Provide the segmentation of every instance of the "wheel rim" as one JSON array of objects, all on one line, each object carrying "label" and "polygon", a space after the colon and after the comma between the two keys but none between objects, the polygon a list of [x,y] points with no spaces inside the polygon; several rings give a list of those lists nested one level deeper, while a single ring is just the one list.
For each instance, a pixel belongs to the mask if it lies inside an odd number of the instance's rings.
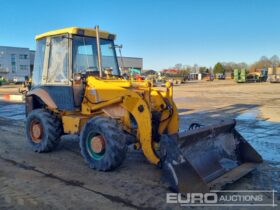
[{"label": "wheel rim", "polygon": [[41,124],[38,120],[32,120],[31,124],[30,125],[30,134],[32,141],[36,143],[40,143],[43,135],[43,128]]},{"label": "wheel rim", "polygon": [[87,150],[89,154],[92,158],[96,160],[100,160],[104,155],[105,153],[105,140],[103,136],[99,134],[97,135],[90,135],[88,136],[86,144]]}]

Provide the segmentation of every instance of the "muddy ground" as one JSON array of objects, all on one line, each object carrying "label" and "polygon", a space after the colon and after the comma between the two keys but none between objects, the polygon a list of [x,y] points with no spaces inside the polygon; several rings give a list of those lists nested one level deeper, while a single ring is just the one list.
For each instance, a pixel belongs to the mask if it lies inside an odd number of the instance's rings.
[{"label": "muddy ground", "polygon": [[[32,152],[24,136],[24,105],[0,101],[0,209],[181,209],[180,205],[166,204],[166,194],[168,190],[160,181],[160,170],[147,162],[140,151],[129,150],[127,158],[121,167],[112,172],[98,172],[88,168],[80,154],[77,137],[63,137],[61,143],[57,149],[51,153],[39,154]],[[276,190],[280,192],[280,84],[261,83],[243,84],[237,84],[232,81],[216,81],[212,82],[193,82],[174,87],[174,95],[180,114],[180,127],[183,131],[193,122],[199,122],[205,125],[214,123],[226,118],[237,118],[237,129],[256,149],[264,157],[264,162],[252,173],[245,176],[237,182],[226,187],[227,190]],[[0,95],[17,89],[14,87],[6,88],[0,87]],[[277,203],[280,199],[280,193],[275,196]],[[270,194],[266,193],[267,200],[271,198]],[[220,209],[232,209],[232,207],[224,207]],[[262,207],[262,209],[269,209],[272,207]]]}]

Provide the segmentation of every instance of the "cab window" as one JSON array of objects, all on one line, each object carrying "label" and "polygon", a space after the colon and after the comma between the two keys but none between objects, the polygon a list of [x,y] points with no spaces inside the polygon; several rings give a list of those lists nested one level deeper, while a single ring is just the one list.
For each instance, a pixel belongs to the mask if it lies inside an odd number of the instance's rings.
[{"label": "cab window", "polygon": [[47,83],[63,83],[67,84],[68,82],[68,39],[65,34],[64,36],[51,37],[50,44],[49,58],[47,76]]},{"label": "cab window", "polygon": [[34,68],[32,78],[32,86],[37,86],[41,84],[42,80],[42,74],[44,66],[45,49],[46,47],[46,39],[44,38],[39,40],[38,39],[36,46],[35,58],[34,63]]},{"label": "cab window", "polygon": [[98,65],[97,48],[96,39],[94,38],[90,38],[77,36],[73,36],[73,72],[79,72],[94,71],[98,72]]},{"label": "cab window", "polygon": [[[98,72],[98,61],[97,44],[96,39],[95,37],[91,37],[73,36],[73,72],[85,72],[89,71],[94,72]],[[101,58],[102,62],[102,71],[103,71],[108,68],[112,69],[112,74],[117,76],[120,75],[114,46],[114,42],[112,40],[100,39]]]}]

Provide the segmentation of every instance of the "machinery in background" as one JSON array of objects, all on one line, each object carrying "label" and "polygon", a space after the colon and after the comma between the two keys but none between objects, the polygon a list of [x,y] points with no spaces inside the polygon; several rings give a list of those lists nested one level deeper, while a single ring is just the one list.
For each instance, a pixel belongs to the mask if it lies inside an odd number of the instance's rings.
[{"label": "machinery in background", "polygon": [[280,83],[280,74],[274,74],[276,75],[271,75],[270,80],[269,79],[270,83]]},{"label": "machinery in background", "polygon": [[216,79],[221,80],[225,80],[226,76],[225,78],[225,74],[221,73],[217,73],[219,74],[216,74]]},{"label": "machinery in background", "polygon": [[188,75],[186,75],[179,70],[173,69],[166,69],[161,71],[161,81],[164,82],[171,82],[171,83],[180,85],[181,83],[185,83],[187,81],[188,77]]},{"label": "machinery in background", "polygon": [[144,77],[141,73],[141,70],[133,68],[130,68],[129,71],[130,77],[136,80],[140,81],[145,80],[145,75]]},{"label": "machinery in background", "polygon": [[256,71],[254,72],[249,73],[246,69],[234,69],[234,80],[238,83],[255,82],[264,82],[267,80],[268,74],[266,73],[268,73],[267,69],[256,69]]},{"label": "machinery in background", "polygon": [[271,83],[280,83],[280,67],[276,67],[278,68],[268,68],[268,76],[267,81]]},{"label": "machinery in background", "polygon": [[122,51],[123,45],[114,45],[115,50],[116,49],[119,49],[120,61],[120,69],[122,73],[123,77],[125,77],[127,79],[132,79],[140,81],[144,80],[145,78],[142,74],[141,76],[141,71],[140,69],[132,68],[125,68],[124,66],[124,62],[122,54]]},{"label": "machinery in background", "polygon": [[203,79],[206,81],[213,81],[214,79],[214,75],[210,73],[204,73],[203,75]]},{"label": "machinery in background", "polygon": [[268,77],[268,70],[264,68],[262,69],[256,69],[255,72],[249,74],[249,75],[251,74],[255,75],[256,79],[257,79],[256,82],[266,82]]},{"label": "machinery in background", "polygon": [[130,69],[123,69],[122,72],[122,76],[126,79],[138,81],[144,81],[146,79],[144,75],[141,74],[141,70],[132,68],[128,68]]},{"label": "machinery in background", "polygon": [[150,81],[154,87],[156,86],[160,86],[161,84],[161,82],[159,80],[161,79],[161,75],[160,72],[158,72],[154,70],[147,70],[142,72],[142,76],[144,76],[146,80]]},{"label": "machinery in background", "polygon": [[246,81],[247,76],[247,72],[246,69],[234,69],[234,80],[238,83],[245,83]]},{"label": "machinery in background", "polygon": [[2,86],[5,82],[5,78],[1,76],[0,77],[0,86]]}]

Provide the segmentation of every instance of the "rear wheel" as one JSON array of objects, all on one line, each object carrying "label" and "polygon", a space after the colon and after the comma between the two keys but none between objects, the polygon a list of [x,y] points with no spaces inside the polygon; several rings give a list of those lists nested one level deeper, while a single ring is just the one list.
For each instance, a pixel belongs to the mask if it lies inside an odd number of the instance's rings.
[{"label": "rear wheel", "polygon": [[58,144],[60,140],[60,136],[62,135],[62,127],[60,119],[59,119],[53,114],[46,110],[42,109],[37,109],[35,110],[34,110],[28,115],[26,123],[26,134],[28,142],[31,144],[32,148],[35,152],[48,152],[53,150]]},{"label": "rear wheel", "polygon": [[106,117],[94,117],[87,122],[84,127],[81,133],[80,142],[81,153],[85,160],[91,168],[101,171],[107,171],[112,170],[120,166],[125,158],[127,150],[126,139],[126,135],[121,127],[116,120]]}]

